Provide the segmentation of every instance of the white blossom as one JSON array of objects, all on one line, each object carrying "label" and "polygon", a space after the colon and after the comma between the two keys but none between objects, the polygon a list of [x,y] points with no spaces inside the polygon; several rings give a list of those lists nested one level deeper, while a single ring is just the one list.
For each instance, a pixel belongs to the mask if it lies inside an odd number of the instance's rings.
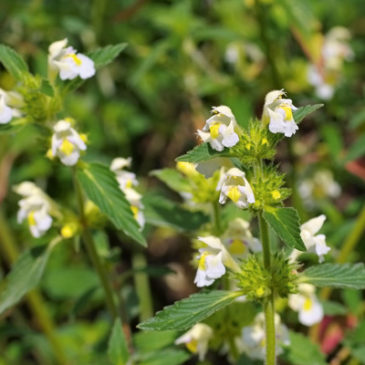
[{"label": "white blossom", "polygon": [[262,251],[262,247],[261,243],[257,238],[253,237],[251,232],[249,228],[249,223],[241,218],[236,218],[230,222],[227,229],[224,233],[222,237],[223,242],[227,248],[228,252],[235,258],[242,259],[248,256],[249,252],[258,252]]},{"label": "white blossom", "polygon": [[135,219],[139,225],[141,229],[144,227],[145,223],[145,218],[143,212],[144,207],[141,201],[142,197],[138,192],[131,188],[126,188],[122,190],[125,194],[126,198],[130,204],[133,215]]},{"label": "white blossom", "polygon": [[291,309],[299,313],[299,320],[302,324],[307,326],[311,326],[321,321],[324,315],[323,308],[321,304],[318,300],[315,294],[315,288],[312,284],[301,283],[298,287],[298,294],[290,294],[288,304]]},{"label": "white blossom", "polygon": [[175,344],[179,345],[180,344],[185,344],[186,348],[191,352],[198,355],[200,361],[203,361],[207,352],[208,348],[208,343],[211,338],[213,334],[213,331],[210,326],[202,323],[197,323],[199,324],[194,325],[190,330],[180,337],[176,339]]},{"label": "white blossom", "polygon": [[198,287],[209,286],[217,279],[223,276],[226,272],[226,266],[234,271],[239,271],[239,267],[227,250],[226,248],[219,238],[212,236],[208,236],[204,237],[198,237],[199,240],[208,246],[199,250],[198,261],[198,267],[194,282]]},{"label": "white blossom", "polygon": [[49,213],[51,207],[49,198],[43,191],[34,184],[30,182],[24,182],[14,187],[14,191],[25,197],[18,202],[19,208],[20,208],[17,215],[17,219],[18,223],[22,223],[26,218],[31,234],[36,238],[41,236],[52,226],[52,218]]},{"label": "white blossom", "polygon": [[0,124],[6,124],[10,122],[14,117],[19,117],[21,114],[18,108],[23,107],[23,99],[21,95],[16,92],[10,91],[6,92],[6,91],[0,88]]},{"label": "white blossom", "polygon": [[297,109],[292,103],[292,99],[283,99],[282,97],[286,93],[282,90],[275,90],[270,92],[266,95],[265,100],[263,116],[264,121],[269,121],[269,131],[275,134],[278,133],[282,133],[287,137],[291,137],[299,129],[293,117],[292,111]]},{"label": "white blossom", "polygon": [[220,180],[217,185],[217,191],[220,191],[219,203],[225,204],[228,198],[232,200],[238,207],[242,209],[247,208],[251,204],[255,202],[254,194],[251,187],[249,183],[245,177],[245,173],[237,168],[230,168],[226,173],[222,174]]},{"label": "white blossom", "polygon": [[67,47],[67,38],[53,43],[49,46],[49,53],[48,60],[51,70],[59,72],[60,78],[63,80],[73,79],[78,76],[84,79],[92,77],[95,73],[95,69],[94,62],[88,57],[82,54],[77,52],[73,47]]},{"label": "white blossom", "polygon": [[[265,322],[265,318],[264,313],[261,312],[256,316],[252,325],[247,327],[244,327],[242,331],[243,343],[243,347],[245,351],[250,358],[264,360],[266,352],[266,341]],[[275,313],[275,329],[276,339],[275,343],[276,347],[275,351],[278,356],[282,353],[282,345],[286,346],[290,345],[289,334],[287,327],[281,323],[279,315]]]},{"label": "white blossom", "polygon": [[126,167],[130,168],[132,160],[131,157],[125,158],[127,159],[123,158],[119,157],[120,158],[116,158],[112,161],[110,169],[116,174],[116,177],[120,187],[120,189],[124,191],[124,189],[131,188],[138,185],[138,182],[136,176],[133,172],[127,171],[125,169]]},{"label": "white blossom", "polygon": [[238,134],[236,132],[237,127],[237,123],[233,114],[230,108],[226,106],[219,106],[217,107],[213,107],[212,110],[213,116],[208,119],[202,130],[198,130],[197,132],[200,137],[204,142],[208,142],[213,149],[219,151],[223,151],[224,147],[230,148],[237,144],[239,140]]},{"label": "white blossom", "polygon": [[72,128],[70,123],[66,120],[59,120],[54,127],[54,133],[52,137],[52,145],[51,147],[52,155],[59,157],[62,163],[68,166],[71,166],[76,164],[80,157],[80,152],[86,150],[86,145],[82,137]]}]

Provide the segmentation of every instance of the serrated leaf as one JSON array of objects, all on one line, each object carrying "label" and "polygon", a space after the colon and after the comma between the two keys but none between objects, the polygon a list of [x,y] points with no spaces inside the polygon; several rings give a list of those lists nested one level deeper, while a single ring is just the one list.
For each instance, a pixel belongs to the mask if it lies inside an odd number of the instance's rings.
[{"label": "serrated leaf", "polygon": [[177,203],[169,200],[161,196],[154,196],[150,195],[143,198],[143,202],[145,209],[144,211],[146,222],[152,225],[160,227],[171,227],[180,231],[195,231],[201,227],[201,226],[209,221],[209,217],[205,214],[201,212],[193,212],[182,207]]},{"label": "serrated leaf", "polygon": [[305,117],[324,106],[324,104],[316,104],[312,105],[308,105],[299,108],[293,112],[293,117],[296,123],[299,124]]},{"label": "serrated leaf", "polygon": [[5,285],[0,294],[0,314],[12,306],[19,302],[24,295],[36,287],[39,283],[49,258],[50,254],[55,246],[59,241],[58,237],[48,245],[35,247],[24,252],[14,264],[10,272],[5,279]]},{"label": "serrated leaf", "polygon": [[151,175],[156,177],[163,182],[170,188],[175,191],[180,192],[186,192],[191,191],[191,187],[189,181],[180,174],[177,170],[168,168],[167,168],[159,170],[155,170],[150,173]]},{"label": "serrated leaf", "polygon": [[196,163],[206,161],[218,157],[234,157],[234,156],[227,147],[221,152],[212,149],[208,143],[202,143],[194,148],[183,155],[175,159],[178,161]]},{"label": "serrated leaf", "polygon": [[308,337],[301,334],[290,331],[290,347],[287,351],[284,356],[287,361],[291,364],[296,365],[326,365],[325,357],[323,353],[322,354],[318,345],[311,342]]},{"label": "serrated leaf", "polygon": [[178,365],[183,364],[192,356],[185,351],[176,349],[165,349],[148,354],[142,355],[138,363],[140,365]]},{"label": "serrated leaf", "polygon": [[358,289],[365,289],[365,267],[363,263],[351,264],[336,264],[327,263],[323,264],[310,267],[304,271],[301,275],[300,281],[310,283],[316,286],[323,287],[349,288]]},{"label": "serrated leaf", "polygon": [[122,327],[121,319],[117,318],[114,323],[111,335],[109,339],[108,348],[107,352],[109,358],[113,365],[126,365],[128,361],[129,357],[129,353],[125,336]]},{"label": "serrated leaf", "polygon": [[283,242],[292,248],[295,248],[301,251],[306,251],[306,248],[300,236],[300,230],[299,217],[296,210],[293,208],[270,208],[270,210],[264,211],[263,216],[266,221],[277,234]]},{"label": "serrated leaf", "polygon": [[[95,67],[96,71],[109,64],[127,47],[127,43],[120,43],[118,44],[105,46],[107,47],[100,48],[91,52],[87,53],[87,56],[91,58],[94,62]],[[72,80],[66,82],[62,81],[62,91],[64,94],[76,89],[82,85],[85,80],[78,77]]]},{"label": "serrated leaf", "polygon": [[22,57],[14,50],[6,45],[0,44],[0,61],[4,66],[9,73],[17,80],[21,80],[24,76],[24,74],[28,72],[28,67],[26,63]]},{"label": "serrated leaf", "polygon": [[114,173],[110,171],[108,167],[98,163],[91,163],[82,168],[77,171],[77,177],[88,198],[96,204],[99,208],[113,223],[117,228],[121,230],[127,235],[144,246],[146,246],[146,241],[139,229],[139,226],[133,215],[129,202],[126,199],[124,194],[119,187],[116,179]]},{"label": "serrated leaf", "polygon": [[207,318],[214,313],[232,303],[238,296],[242,295],[242,293],[225,291],[214,290],[207,293],[200,293],[194,294],[187,298],[177,302],[170,306],[165,307],[162,311],[158,312],[153,318],[139,324],[138,328],[145,330],[153,330],[157,331],[172,330],[185,330],[191,327],[197,323]]}]

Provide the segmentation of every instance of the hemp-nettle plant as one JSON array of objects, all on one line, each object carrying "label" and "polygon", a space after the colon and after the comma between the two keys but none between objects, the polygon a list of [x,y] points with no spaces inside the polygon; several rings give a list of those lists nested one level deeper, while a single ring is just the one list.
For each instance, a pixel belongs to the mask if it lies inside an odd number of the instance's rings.
[{"label": "hemp-nettle plant", "polygon": [[[117,57],[125,47],[125,43],[100,48],[85,55],[75,50],[65,39],[50,44],[46,61],[47,69],[42,75],[32,74],[22,56],[6,45],[0,45],[0,61],[14,80],[13,90],[0,90],[0,134],[16,135],[23,129],[33,127],[38,135],[43,159],[64,174],[67,188],[75,199],[67,206],[53,197],[50,189],[33,181],[17,181],[12,187],[18,198],[17,222],[27,229],[28,238],[40,239],[35,247],[29,248],[17,259],[0,290],[0,315],[12,309],[24,296],[39,317],[39,323],[51,345],[59,364],[72,364],[62,352],[49,324],[37,306],[33,291],[39,284],[50,256],[57,253],[55,248],[63,245],[73,252],[85,251],[97,274],[103,294],[99,296],[107,308],[111,331],[102,362],[119,365],[156,364],[163,358],[170,364],[181,364],[196,355],[200,362],[206,360],[212,350],[221,353],[234,365],[242,355],[274,365],[278,357],[290,348],[295,334],[287,327],[283,312],[289,307],[303,326],[313,326],[323,320],[324,308],[316,293],[318,287],[365,289],[365,270],[363,264],[332,263],[332,250],[321,230],[327,217],[323,214],[301,223],[296,208],[285,205],[292,192],[285,183],[286,176],[275,162],[276,149],[283,139],[293,138],[300,130],[299,125],[306,116],[319,109],[322,105],[294,106],[283,89],[267,92],[260,119],[253,117],[244,129],[229,107],[224,105],[213,107],[211,116],[197,133],[202,143],[177,159],[176,168],[157,169],[151,173],[180,195],[183,202],[180,206],[167,199],[153,199],[142,188],[132,168],[132,158],[111,156],[107,163],[93,162],[89,148],[92,143],[80,120],[76,120],[65,107],[65,99]],[[202,290],[165,308],[153,317],[153,308],[147,274],[150,269],[143,252],[147,245],[146,233],[152,225],[175,228],[191,235],[194,253],[190,259],[195,271],[194,285]],[[116,270],[114,266],[121,252],[109,250],[95,241],[108,231],[131,252],[131,268]],[[139,329],[146,331],[133,334],[123,286],[130,277],[134,278],[139,304]],[[316,184],[304,181],[300,191],[307,192]],[[335,197],[336,184],[328,177]],[[158,346],[148,348],[150,341]],[[104,338],[97,347],[107,343]],[[93,293],[82,299],[87,301]]]}]

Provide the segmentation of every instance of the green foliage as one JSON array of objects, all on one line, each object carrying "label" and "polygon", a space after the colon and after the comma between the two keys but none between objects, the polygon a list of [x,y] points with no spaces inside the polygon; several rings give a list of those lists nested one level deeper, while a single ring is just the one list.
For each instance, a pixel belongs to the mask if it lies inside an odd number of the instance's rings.
[{"label": "green foliage", "polygon": [[157,331],[172,330],[185,330],[208,317],[217,311],[220,310],[234,301],[234,299],[241,295],[241,292],[234,292],[214,290],[206,293],[204,292],[192,295],[188,298],[181,300],[170,306],[166,307],[152,318],[139,324],[138,328],[145,330],[153,330]]},{"label": "green foliage", "polygon": [[316,104],[312,105],[308,105],[299,108],[293,112],[293,117],[297,124],[300,124],[305,117],[324,106],[324,104]]},{"label": "green foliage", "polygon": [[185,209],[175,202],[169,200],[162,196],[152,195],[148,195],[143,198],[143,203],[145,207],[144,214],[145,214],[146,222],[152,225],[166,227],[171,227],[179,231],[186,231],[188,232],[195,231],[208,222],[209,222],[209,217],[201,211],[193,212]]},{"label": "green foliage", "polygon": [[185,351],[174,349],[166,349],[141,356],[139,361],[139,365],[178,365],[183,364],[192,356]]},{"label": "green foliage", "polygon": [[145,239],[141,233],[138,224],[134,218],[129,204],[119,187],[115,177],[108,167],[98,163],[92,163],[80,167],[77,171],[77,177],[82,187],[89,199],[95,203],[99,208],[114,224],[118,228],[131,238],[142,245],[146,245]]},{"label": "green foliage", "polygon": [[294,208],[271,208],[263,213],[263,217],[284,243],[288,245],[289,247],[298,249],[305,252],[306,248],[300,236],[300,232],[299,219],[297,212]]},{"label": "green foliage", "polygon": [[336,264],[327,263],[323,264],[310,267],[303,272],[300,279],[301,282],[307,282],[320,287],[325,287],[346,288],[361,289],[365,289],[365,267],[363,263],[351,264]]},{"label": "green foliage", "polygon": [[324,312],[327,315],[333,316],[336,315],[345,315],[347,312],[347,308],[343,305],[339,303],[332,301],[324,301],[320,304],[322,304]]},{"label": "green foliage", "polygon": [[28,72],[28,67],[23,59],[16,51],[9,47],[3,44],[0,44],[0,61],[11,75],[17,80],[22,80]]},{"label": "green foliage", "polygon": [[290,347],[284,356],[290,364],[297,365],[309,365],[307,364],[316,365],[323,365],[327,364],[325,360],[324,354],[322,353],[317,345],[310,341],[308,337],[301,334],[290,331]]},{"label": "green foliage", "polygon": [[58,237],[47,246],[41,246],[35,247],[24,252],[15,263],[12,268],[12,269],[6,278],[5,285],[0,292],[0,314],[20,301],[23,296],[38,285],[41,279],[50,255],[55,246],[59,241]]},{"label": "green foliage", "polygon": [[123,330],[121,321],[118,317],[114,323],[111,335],[109,340],[108,347],[108,355],[113,365],[127,365],[129,357],[129,353],[128,349],[127,344]]},{"label": "green foliage", "polygon": [[173,344],[178,335],[177,331],[148,331],[144,332],[139,332],[135,334],[134,338],[134,342],[139,352],[147,352],[159,350],[169,345]]},{"label": "green foliage", "polygon": [[235,157],[235,156],[230,149],[226,148],[221,152],[212,149],[208,143],[202,143],[194,148],[183,155],[177,158],[176,161],[196,163],[207,161],[217,157]]},{"label": "green foliage", "polygon": [[151,175],[156,177],[163,182],[169,187],[173,190],[179,192],[190,192],[191,190],[191,186],[188,180],[181,175],[177,170],[169,168],[164,168],[166,169],[159,170],[155,170],[150,173]]}]

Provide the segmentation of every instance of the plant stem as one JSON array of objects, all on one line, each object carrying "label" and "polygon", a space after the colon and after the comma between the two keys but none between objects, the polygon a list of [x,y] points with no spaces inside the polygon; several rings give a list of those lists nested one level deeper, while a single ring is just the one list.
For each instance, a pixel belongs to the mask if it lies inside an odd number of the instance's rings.
[{"label": "plant stem", "polygon": [[[50,344],[54,355],[58,364],[63,365],[69,364],[68,362],[60,342],[55,334],[55,327],[51,317],[41,295],[37,290],[33,290],[26,295],[25,298],[28,305],[33,314],[36,318],[39,325],[44,333]],[[3,252],[3,256],[10,265],[16,261],[19,255],[16,242],[8,225],[1,209],[0,212],[0,238],[1,248]]]},{"label": "plant stem", "polygon": [[132,255],[132,264],[134,272],[134,280],[137,293],[139,299],[140,319],[140,323],[152,317],[153,315],[153,310],[151,290],[150,288],[148,276],[145,272],[139,270],[146,268],[147,264],[146,258],[143,252],[139,251],[134,251]]},{"label": "plant stem", "polygon": [[221,232],[221,228],[220,213],[220,206],[218,201],[212,203],[213,211],[213,217],[214,231],[218,236]]},{"label": "plant stem", "polygon": [[105,295],[107,307],[113,319],[118,318],[118,312],[117,307],[114,300],[113,295],[112,287],[108,279],[107,272],[96,250],[93,238],[87,226],[87,221],[84,212],[84,201],[82,193],[81,188],[76,178],[75,173],[75,169],[73,169],[73,179],[77,198],[79,207],[79,210],[82,227],[83,227],[82,236],[88,254],[99,276],[100,281],[103,287]]},{"label": "plant stem", "polygon": [[[266,365],[276,365],[275,342],[275,323],[274,318],[275,314],[274,299],[274,289],[275,288],[271,287],[271,293],[269,297],[264,304],[265,321],[266,329]],[[270,245],[267,222],[263,219],[261,211],[258,215],[260,231],[260,238],[262,243],[263,249],[263,255],[264,265],[265,269],[271,272],[271,260]]]}]

